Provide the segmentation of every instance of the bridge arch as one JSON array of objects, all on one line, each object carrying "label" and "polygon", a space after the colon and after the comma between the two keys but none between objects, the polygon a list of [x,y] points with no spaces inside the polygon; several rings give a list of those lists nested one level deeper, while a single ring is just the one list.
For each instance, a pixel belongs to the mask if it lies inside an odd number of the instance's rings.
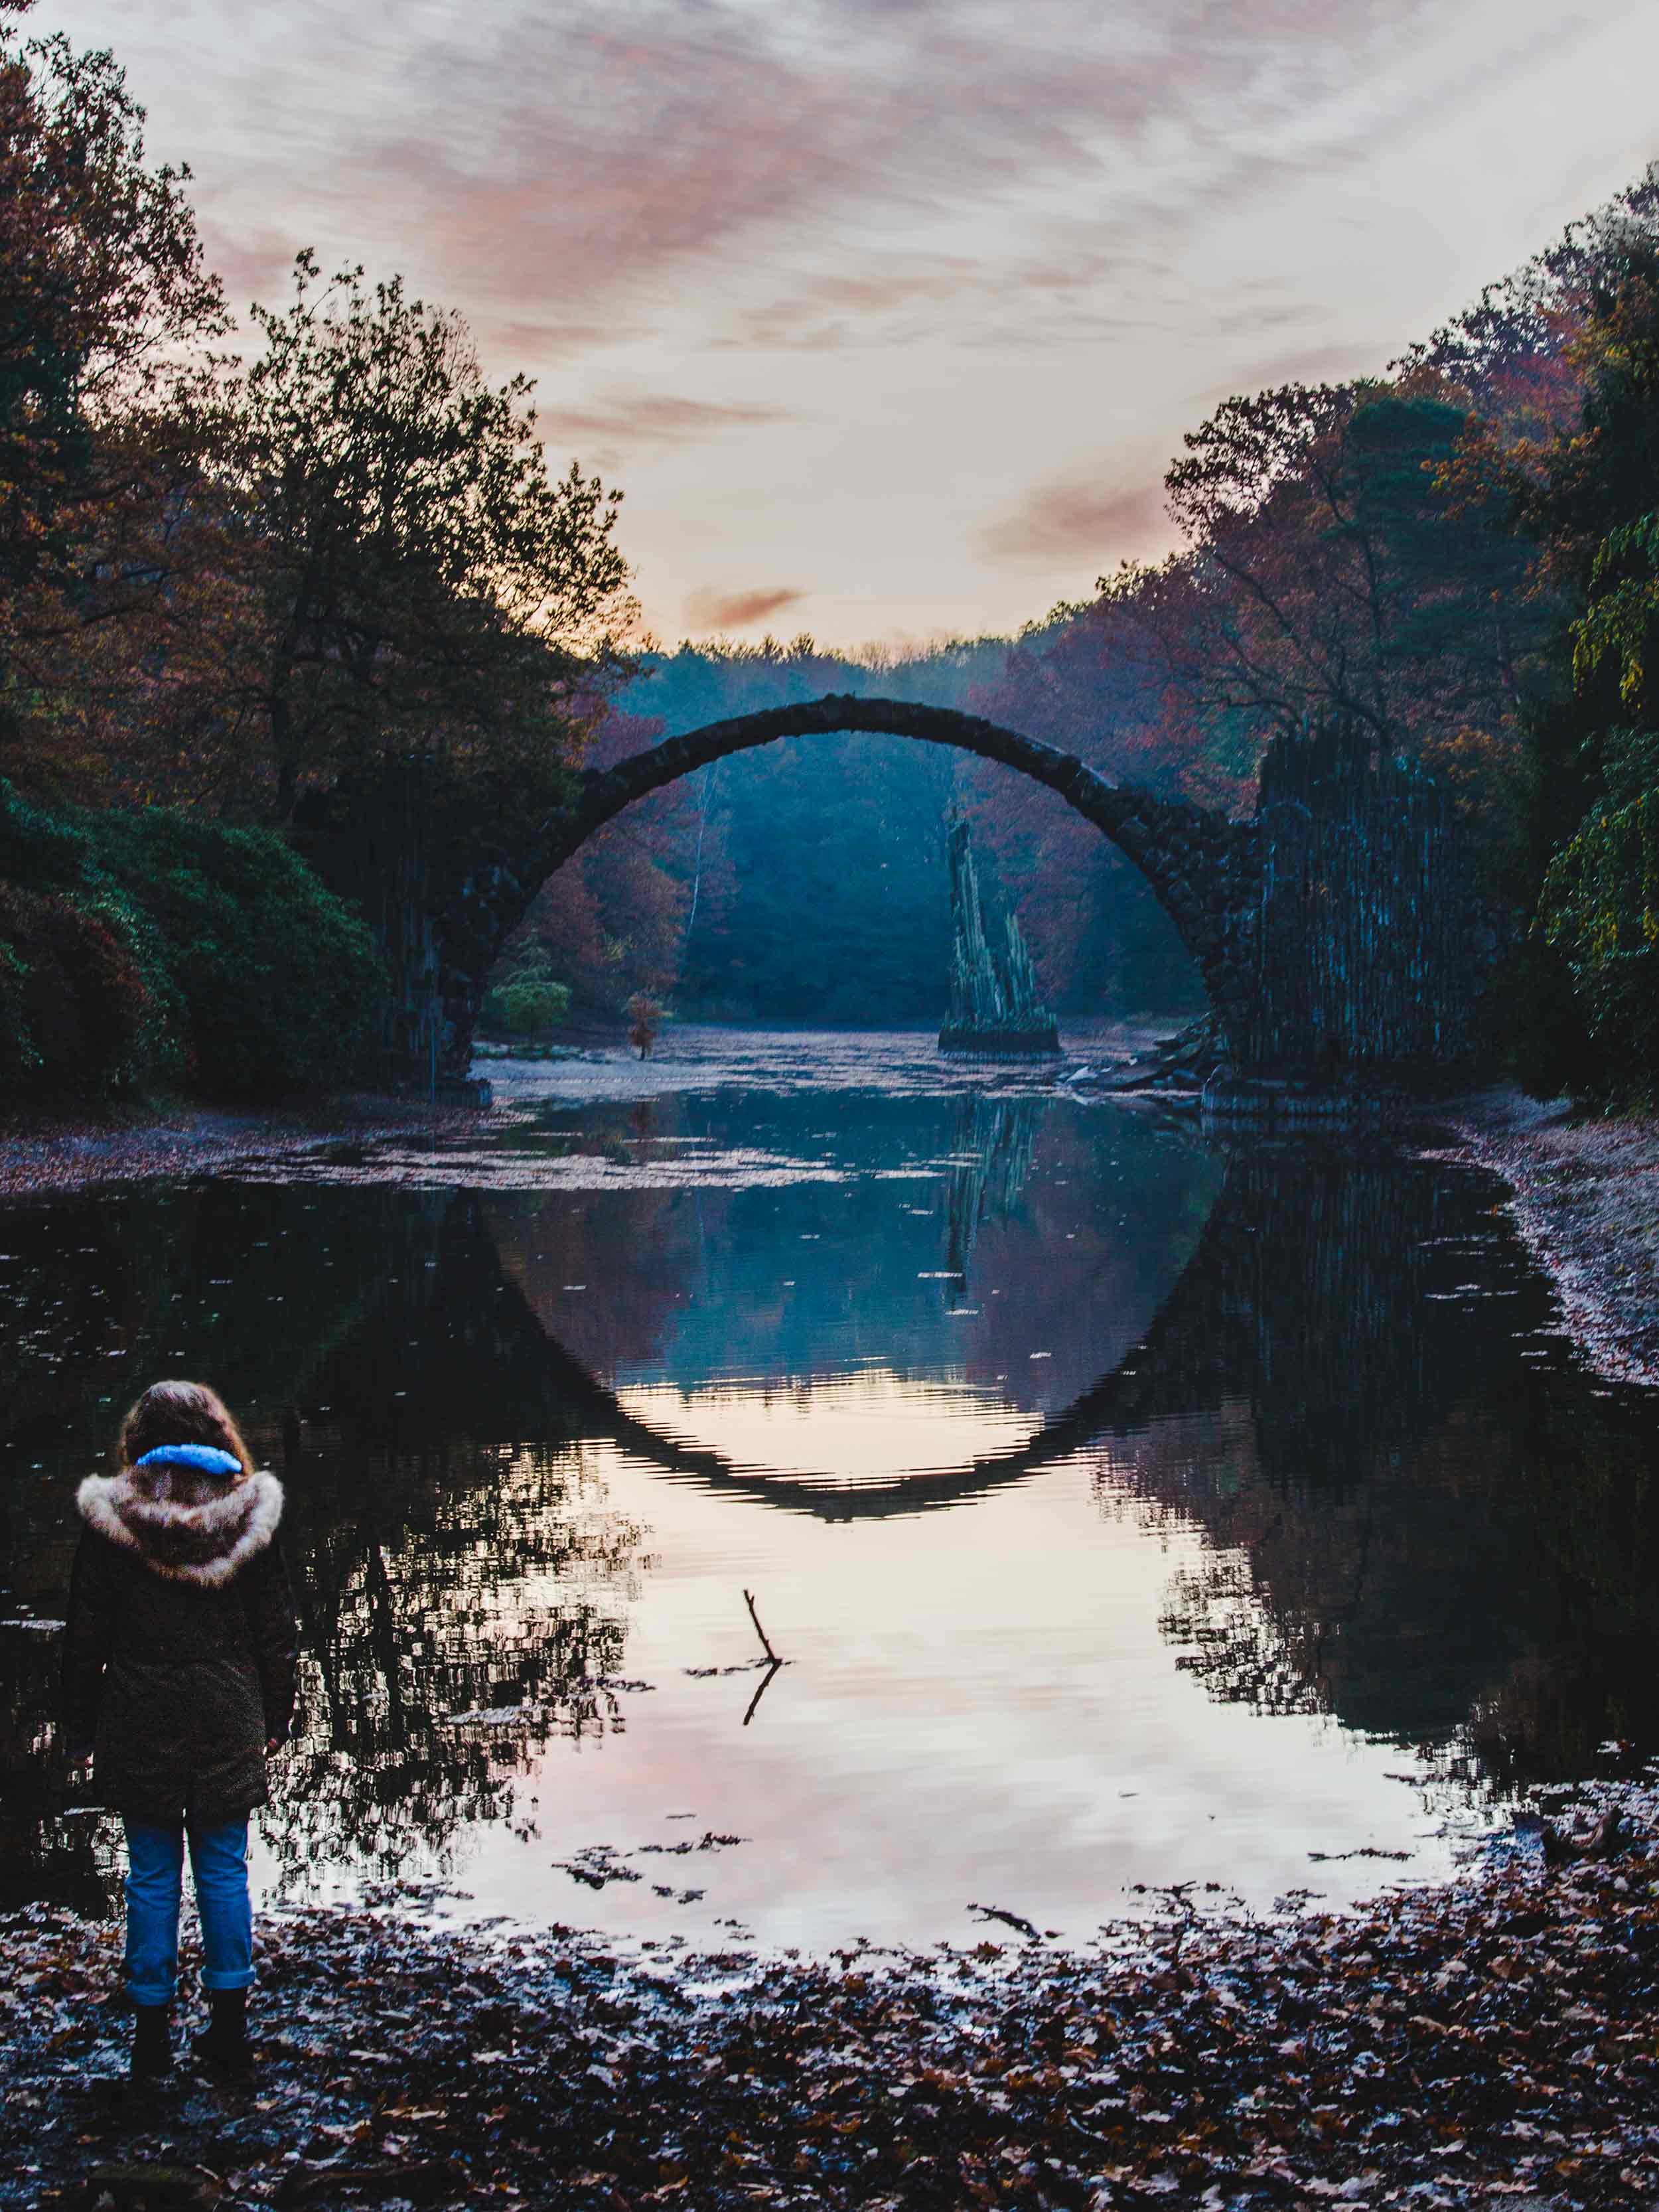
[{"label": "bridge arch", "polygon": [[[1015,769],[1056,793],[1122,851],[1143,873],[1199,969],[1223,1033],[1237,1054],[1243,1051],[1251,1007],[1251,939],[1259,893],[1255,829],[1184,801],[1165,799],[1138,786],[1113,784],[1074,755],[959,710],[887,699],[831,695],[700,726],[649,747],[604,770],[585,770],[570,803],[546,822],[538,859],[543,880],[571,858],[589,838],[635,801],[719,760],[791,737],[855,732],[897,736],[966,751]],[[531,883],[499,932],[503,939],[539,887]]]}]

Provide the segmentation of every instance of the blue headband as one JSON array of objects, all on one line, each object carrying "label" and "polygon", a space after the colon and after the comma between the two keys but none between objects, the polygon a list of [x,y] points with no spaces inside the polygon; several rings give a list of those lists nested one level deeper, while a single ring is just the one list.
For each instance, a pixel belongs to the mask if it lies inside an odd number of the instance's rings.
[{"label": "blue headband", "polygon": [[243,1473],[243,1463],[236,1455],[219,1449],[198,1444],[187,1443],[157,1447],[145,1453],[133,1464],[139,1468],[172,1465],[183,1466],[210,1475],[226,1476]]}]

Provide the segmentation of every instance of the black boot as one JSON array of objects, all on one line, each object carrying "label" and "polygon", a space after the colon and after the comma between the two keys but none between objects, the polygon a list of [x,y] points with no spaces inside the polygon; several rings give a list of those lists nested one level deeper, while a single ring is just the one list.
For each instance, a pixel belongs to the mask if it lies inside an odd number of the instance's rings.
[{"label": "black boot", "polygon": [[192,2037],[194,2059],[218,2078],[231,2081],[246,2080],[252,2072],[252,2051],[247,2039],[246,2020],[246,1989],[209,1991],[210,2018],[209,2027]]},{"label": "black boot", "polygon": [[131,2075],[136,2081],[150,2081],[167,2075],[173,2066],[173,2056],[170,2008],[165,2005],[134,2005],[134,2035],[131,2060]]}]

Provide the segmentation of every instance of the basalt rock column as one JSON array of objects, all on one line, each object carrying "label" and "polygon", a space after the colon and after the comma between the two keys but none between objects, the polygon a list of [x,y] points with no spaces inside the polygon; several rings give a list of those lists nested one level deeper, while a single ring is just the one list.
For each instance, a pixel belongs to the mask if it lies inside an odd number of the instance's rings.
[{"label": "basalt rock column", "polygon": [[1370,734],[1351,722],[1334,720],[1276,738],[1263,761],[1255,828],[1260,842],[1253,981],[1239,1072],[1330,1084],[1360,1079],[1411,1083],[1434,1080],[1470,1060],[1478,1046],[1480,1007],[1495,942],[1443,788],[1411,763],[1377,751]]},{"label": "basalt rock column", "polygon": [[954,931],[949,1013],[939,1036],[941,1051],[988,1054],[1059,1054],[1058,1024],[1039,998],[1036,975],[1016,917],[1008,913],[1004,919],[1005,947],[1000,957],[990,942],[966,821],[953,812],[947,832]]}]

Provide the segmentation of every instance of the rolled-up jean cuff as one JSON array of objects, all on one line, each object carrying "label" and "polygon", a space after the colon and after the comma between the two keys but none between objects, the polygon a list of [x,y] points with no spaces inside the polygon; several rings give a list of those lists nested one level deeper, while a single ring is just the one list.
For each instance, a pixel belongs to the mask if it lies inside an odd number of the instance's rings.
[{"label": "rolled-up jean cuff", "polygon": [[172,1987],[158,1984],[142,1984],[129,1978],[126,1992],[133,2006],[143,2008],[165,2008],[173,2002],[174,1991]]}]

